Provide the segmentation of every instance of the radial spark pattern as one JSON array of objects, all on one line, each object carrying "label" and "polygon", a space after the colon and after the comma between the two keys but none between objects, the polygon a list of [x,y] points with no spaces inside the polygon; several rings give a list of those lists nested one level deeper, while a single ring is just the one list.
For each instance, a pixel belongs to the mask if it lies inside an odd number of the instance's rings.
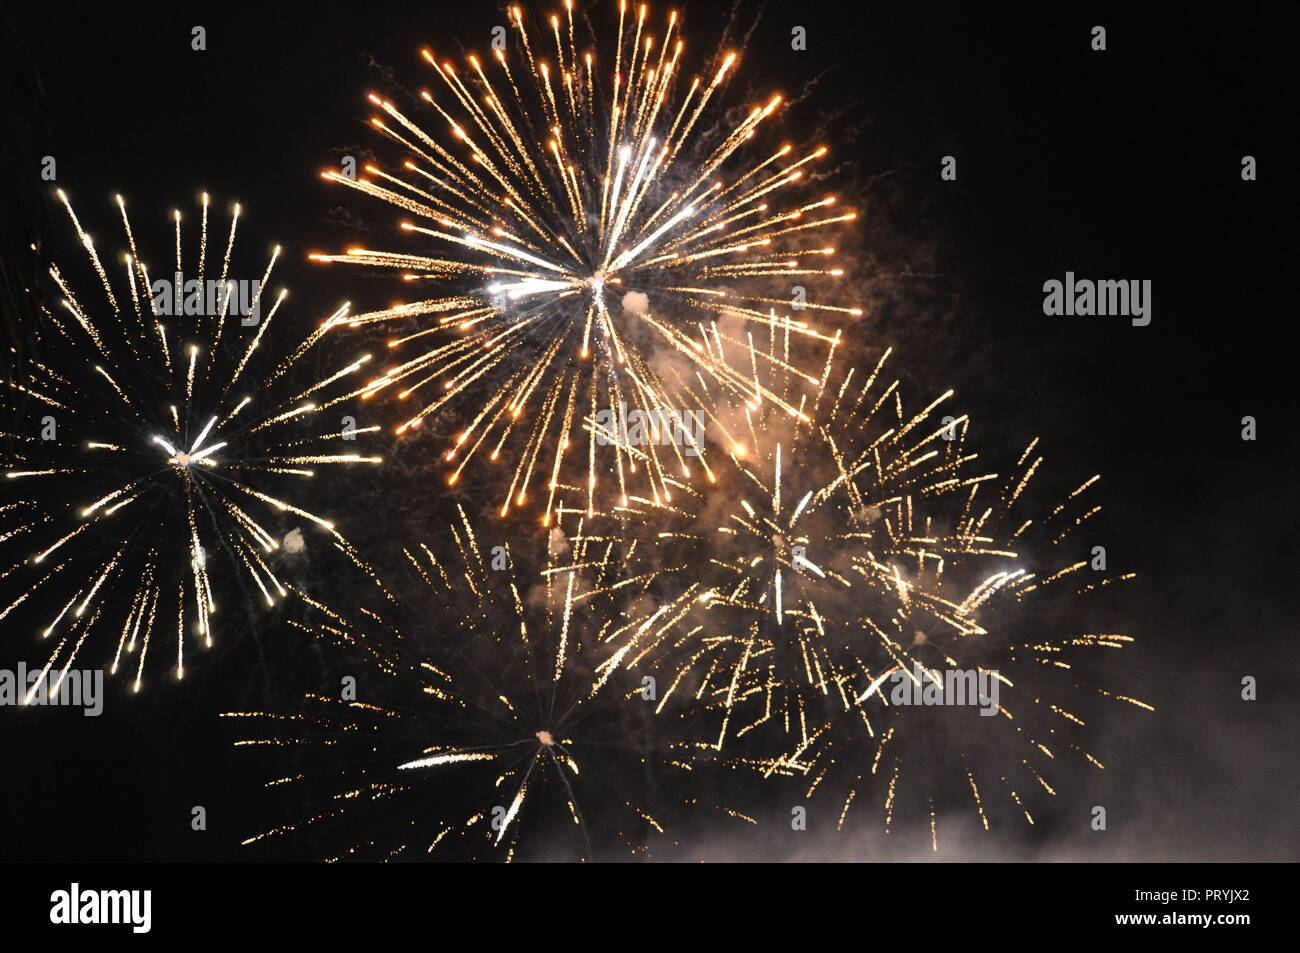
[{"label": "radial spark pattern", "polygon": [[[600,411],[627,408],[649,415],[683,407],[684,394],[666,382],[667,369],[728,375],[706,359],[704,336],[717,316],[737,317],[754,329],[781,325],[813,347],[828,340],[808,319],[817,314],[859,315],[862,311],[809,297],[804,285],[841,272],[830,264],[829,230],[855,215],[837,208],[834,196],[807,194],[808,179],[827,149],[780,145],[771,133],[782,101],[778,94],[732,118],[722,103],[739,54],[718,49],[703,74],[689,78],[675,12],[660,35],[652,34],[645,5],[631,11],[621,6],[615,45],[599,59],[576,40],[572,9],[535,31],[512,6],[510,42],[486,64],[470,55],[467,70],[423,51],[439,82],[438,93],[422,92],[433,123],[419,122],[378,96],[375,128],[402,145],[409,156],[396,174],[371,165],[356,179],[331,171],[325,177],[410,213],[402,227],[421,251],[356,249],[316,258],[397,269],[412,283],[437,285],[438,295],[349,318],[348,325],[393,325],[396,363],[373,383],[415,405],[399,433],[447,406],[459,403],[465,421],[444,456],[454,484],[477,454],[514,463],[501,513],[526,503],[536,487],[545,497],[543,521],[550,523],[558,494],[579,481],[590,513],[604,488],[671,501],[674,481],[690,477],[699,448],[690,441],[600,442],[595,421]],[[702,453],[698,472],[710,472]]]},{"label": "radial spark pattern", "polygon": [[[1133,574],[1081,576],[1089,567],[1069,535],[1099,509],[1075,511],[1097,478],[1085,482],[1044,518],[1019,512],[1039,463],[1029,447],[1008,479],[983,470],[966,446],[967,418],[939,412],[950,392],[914,411],[905,410],[898,381],[883,376],[889,352],[865,375],[829,360],[820,377],[803,376],[782,359],[789,340],[775,333],[761,346],[719,333],[708,337],[710,359],[734,369],[752,368],[753,380],[739,391],[700,379],[694,395],[706,410],[708,440],[731,464],[715,466],[718,483],[703,494],[687,488],[675,505],[637,497],[590,522],[591,537],[639,544],[629,564],[661,566],[671,623],[648,633],[630,632],[620,652],[630,672],[651,671],[666,683],[657,710],[686,709],[688,719],[714,713],[714,726],[697,746],[700,757],[809,780],[809,794],[832,789],[842,800],[839,819],[880,770],[891,775],[878,787],[888,825],[904,759],[930,749],[946,756],[918,757],[920,802],[935,796],[934,777],[956,770],[986,824],[977,778],[983,771],[1027,819],[1025,784],[1053,793],[1044,776],[1061,746],[1100,766],[1077,742],[1060,740],[1085,721],[1066,701],[1099,692],[1071,673],[1069,657],[1082,648],[1118,648],[1132,641],[1127,635],[1080,631],[1069,596],[1103,587]],[[985,691],[994,679],[1001,694],[980,707],[973,697],[962,712],[890,704],[890,690],[901,678],[942,691],[952,670],[969,671]]]},{"label": "radial spark pattern", "polygon": [[[897,383],[883,377],[888,351],[870,373],[836,371],[833,347],[820,376],[798,373],[786,359],[790,337],[772,332],[763,344],[716,330],[707,337],[709,358],[745,382],[739,385],[681,381],[705,412],[707,442],[726,457],[728,466],[715,468],[720,483],[702,493],[686,486],[677,505],[636,497],[611,511],[613,537],[643,540],[641,558],[662,565],[678,583],[670,604],[680,608],[680,621],[654,641],[643,636],[626,651],[628,666],[647,665],[670,674],[660,708],[667,707],[679,690],[724,713],[713,746],[720,747],[730,732],[742,737],[762,723],[802,738],[809,720],[827,707],[853,707],[852,686],[887,660],[873,640],[849,639],[832,630],[838,619],[867,610],[884,624],[904,606],[947,617],[953,608],[915,585],[910,566],[976,548],[972,541],[945,535],[928,515],[982,478],[968,471],[973,455],[963,453],[964,418],[933,419],[948,393],[917,411],[905,412]],[[608,532],[610,524],[596,521],[592,534]]]},{"label": "radial spark pattern", "polygon": [[[198,232],[182,255],[182,213],[174,213],[174,258],[159,272],[150,272],[138,249],[125,204],[118,198],[126,250],[117,260],[105,259],[59,192],[87,256],[88,291],[56,265],[49,274],[63,296],[61,308],[46,311],[26,380],[14,382],[4,395],[9,410],[0,511],[1,583],[18,593],[0,612],[0,620],[42,607],[38,633],[50,646],[45,672],[63,676],[84,651],[94,663],[130,671],[139,690],[148,657],[171,658],[178,678],[184,675],[187,644],[213,645],[218,592],[271,604],[286,592],[274,569],[280,534],[301,519],[341,542],[333,523],[294,502],[320,467],[379,461],[351,451],[358,430],[323,412],[356,394],[352,387],[368,356],[319,377],[305,360],[321,330],[277,366],[257,354],[287,295],[265,292],[280,249],[253,275],[231,269],[240,206],[236,205],[222,245],[209,249],[209,201],[203,195]],[[230,569],[225,588],[213,577]]]},{"label": "radial spark pattern", "polygon": [[1007,476],[972,484],[947,538],[962,543],[934,559],[917,559],[902,571],[908,580],[897,609],[886,618],[858,610],[835,621],[835,629],[849,639],[875,645],[880,664],[853,683],[852,706],[832,711],[780,757],[749,762],[764,773],[807,777],[809,796],[824,787],[841,801],[837,821],[842,827],[855,800],[870,791],[889,830],[901,809],[914,822],[929,819],[932,846],[938,845],[935,804],[952,805],[965,798],[986,830],[999,806],[1033,825],[1032,801],[1057,795],[1052,778],[1059,773],[1058,759],[1076,759],[1100,770],[1104,765],[1088,748],[1098,735],[1089,722],[1104,716],[1109,702],[1123,702],[1151,711],[1147,703],[1103,688],[1095,650],[1124,648],[1133,638],[1110,629],[1089,629],[1079,618],[1105,619],[1096,598],[1135,574],[1111,571],[1071,534],[1101,510],[1084,502],[1098,478],[1090,478],[1048,511],[1034,513],[1032,481],[1042,462],[1034,440]]},{"label": "radial spark pattern", "polygon": [[[306,631],[369,659],[355,698],[310,696],[301,713],[239,712],[226,716],[253,724],[240,746],[288,748],[296,773],[276,781],[313,808],[304,818],[249,838],[248,844],[293,834],[311,838],[330,859],[584,859],[640,856],[671,843],[658,819],[659,808],[690,806],[688,771],[665,758],[643,684],[622,668],[612,650],[629,631],[652,630],[664,624],[664,613],[646,594],[647,580],[620,575],[611,546],[579,542],[573,549],[558,526],[550,530],[545,568],[539,574],[518,570],[507,547],[476,533],[462,511],[450,534],[455,544],[449,559],[423,544],[406,551],[420,582],[408,599],[392,599],[377,610],[338,612],[313,599]],[[673,783],[658,784],[666,770],[677,777]]]}]

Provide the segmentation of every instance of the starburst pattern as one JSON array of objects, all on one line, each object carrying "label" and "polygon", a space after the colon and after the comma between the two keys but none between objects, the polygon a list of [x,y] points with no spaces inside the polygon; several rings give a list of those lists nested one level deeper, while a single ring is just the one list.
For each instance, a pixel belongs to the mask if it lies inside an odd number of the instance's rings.
[{"label": "starburst pattern", "polygon": [[666,756],[641,685],[620,665],[616,647],[629,631],[650,631],[664,624],[665,612],[645,595],[648,581],[620,574],[613,546],[579,542],[573,548],[559,527],[550,529],[545,566],[536,576],[517,568],[506,546],[490,548],[462,512],[450,529],[455,554],[445,559],[423,543],[406,551],[420,581],[407,599],[388,598],[379,609],[341,612],[308,598],[312,612],[300,628],[369,660],[364,694],[355,699],[311,695],[302,712],[237,712],[226,716],[257,725],[238,746],[291,748],[302,767],[273,785],[290,784],[312,802],[323,789],[332,793],[308,816],[247,839],[248,844],[293,834],[315,836],[333,860],[434,858],[515,859],[641,856],[669,843],[656,808],[693,803],[678,784],[657,785],[661,772],[687,773]]},{"label": "starburst pattern", "polygon": [[[763,773],[806,777],[810,797],[825,783],[841,800],[837,823],[842,827],[853,804],[875,781],[886,831],[894,824],[901,796],[914,810],[927,803],[932,846],[938,845],[934,803],[958,803],[963,793],[985,829],[989,829],[992,797],[1032,826],[1031,799],[1058,794],[1051,780],[1062,758],[1074,758],[1101,771],[1103,764],[1087,747],[1096,736],[1088,725],[1113,701],[1153,710],[1147,702],[1100,687],[1093,651],[1125,648],[1134,638],[1119,632],[1089,630],[1079,622],[1081,608],[1116,585],[1136,578],[1133,572],[1107,572],[1094,560],[1081,558],[1072,533],[1101,511],[1098,505],[1082,506],[1099,477],[1091,477],[1043,515],[1032,511],[1032,481],[1042,462],[1035,440],[1027,447],[1008,476],[972,484],[948,536],[962,545],[949,548],[940,559],[917,559],[907,570],[898,608],[887,618],[859,610],[835,619],[835,632],[876,645],[880,663],[854,682],[852,705],[833,710],[779,757],[749,762]],[[1095,606],[1088,617],[1101,618]]]},{"label": "starburst pattern", "polygon": [[[830,788],[842,799],[839,819],[883,768],[882,801],[888,827],[907,752],[943,746],[987,824],[976,775],[987,771],[1029,821],[1025,782],[1054,794],[1045,776],[1059,740],[1086,720],[1067,708],[1067,698],[1110,694],[1069,676],[1068,657],[1086,648],[1122,648],[1131,637],[1075,629],[1069,597],[1133,577],[1125,572],[1080,582],[1089,561],[1073,557],[1070,534],[1100,510],[1074,511],[1098,478],[1087,480],[1044,518],[1024,513],[1026,492],[1041,462],[1028,448],[1009,478],[983,470],[966,446],[967,418],[938,414],[951,391],[915,410],[905,410],[899,381],[885,378],[888,350],[869,373],[837,368],[833,350],[819,378],[792,372],[778,360],[790,341],[774,333],[762,347],[718,334],[710,337],[710,359],[727,366],[758,368],[756,380],[738,392],[700,381],[694,395],[706,410],[708,438],[732,465],[716,467],[719,484],[706,492],[686,491],[677,505],[636,497],[591,522],[592,539],[637,541],[641,563],[660,567],[662,580],[675,580],[661,600],[673,609],[672,624],[647,633],[631,633],[620,651],[629,671],[655,671],[667,684],[656,710],[685,709],[687,718],[715,717],[694,747],[698,758],[809,780],[808,795]],[[1003,691],[985,716],[891,705],[887,696],[900,677],[914,681],[917,694],[952,687],[946,673],[959,669]],[[1060,743],[1099,768],[1100,762],[1076,741]],[[933,769],[918,784],[923,797],[934,798]],[[1059,631],[1035,630],[1051,620]]]},{"label": "starburst pattern", "polygon": [[791,338],[773,333],[763,345],[717,332],[709,336],[709,359],[751,378],[737,389],[697,382],[692,395],[704,409],[709,442],[726,455],[729,466],[718,470],[722,483],[704,493],[687,487],[679,505],[636,497],[610,511],[614,536],[644,539],[643,557],[663,565],[679,583],[675,604],[695,603],[680,625],[628,649],[628,665],[668,666],[671,676],[661,709],[679,689],[724,714],[713,746],[721,747],[730,732],[742,737],[762,723],[780,722],[782,733],[803,737],[809,718],[826,706],[853,707],[851,685],[878,667],[878,645],[832,633],[833,621],[867,604],[883,623],[909,603],[913,612],[950,613],[953,609],[913,584],[911,564],[941,562],[956,552],[975,553],[975,541],[944,535],[929,515],[987,476],[967,471],[975,455],[964,452],[965,417],[932,419],[951,392],[915,411],[905,412],[898,384],[883,377],[889,351],[869,373],[836,370],[833,346],[820,376],[801,374],[783,360]]},{"label": "starburst pattern", "polygon": [[419,405],[398,428],[401,433],[454,403],[471,409],[445,458],[454,485],[477,453],[515,462],[501,512],[526,503],[535,486],[546,496],[543,521],[550,524],[558,494],[573,480],[568,461],[585,472],[586,507],[592,512],[607,482],[624,499],[632,489],[657,500],[671,500],[675,481],[710,471],[707,459],[671,444],[614,445],[613,462],[603,459],[594,420],[600,409],[626,406],[646,414],[682,406],[683,392],[666,384],[665,368],[680,367],[709,376],[731,372],[706,360],[704,334],[721,314],[756,328],[787,327],[813,348],[830,340],[808,320],[815,314],[860,315],[857,308],[808,299],[802,285],[842,273],[830,264],[829,230],[855,215],[838,209],[834,196],[806,194],[811,172],[826,155],[825,147],[766,146],[782,100],[777,94],[733,120],[721,104],[739,54],[718,50],[708,71],[689,80],[675,12],[660,37],[651,34],[646,6],[620,9],[617,37],[608,61],[579,49],[568,4],[541,32],[529,29],[519,8],[509,8],[513,37],[488,66],[470,55],[466,72],[424,50],[442,91],[420,94],[448,134],[441,137],[385,99],[370,97],[381,113],[373,126],[402,146],[408,156],[398,175],[370,165],[359,178],[328,171],[325,177],[413,215],[401,227],[412,240],[437,251],[404,252],[358,248],[316,259],[396,269],[412,284],[436,283],[441,291],[432,297],[350,317],[346,325],[389,324],[402,330],[388,342],[399,360],[372,384]]},{"label": "starburst pattern", "polygon": [[[231,569],[227,589],[271,604],[286,593],[273,564],[285,516],[300,518],[343,544],[333,523],[294,501],[320,467],[379,462],[377,458],[342,449],[360,430],[326,422],[322,412],[356,395],[355,381],[368,355],[320,377],[307,370],[305,357],[320,338],[320,327],[295,352],[267,370],[260,350],[287,294],[264,295],[279,249],[256,277],[234,280],[231,265],[240,210],[235,204],[219,259],[209,250],[209,199],[203,195],[197,241],[182,255],[182,215],[174,212],[174,268],[151,279],[121,197],[117,198],[126,246],[118,267],[104,259],[59,191],[98,285],[95,304],[57,264],[49,274],[63,296],[62,309],[46,310],[29,377],[12,383],[5,394],[10,414],[0,516],[0,543],[5,549],[3,580],[20,592],[0,613],[0,619],[40,606],[40,638],[52,644],[42,677],[56,670],[61,680],[86,647],[107,639],[96,662],[133,671],[136,691],[142,684],[147,658],[162,650],[183,678],[187,643],[213,645],[219,567]],[[195,269],[185,279],[183,260]]]}]

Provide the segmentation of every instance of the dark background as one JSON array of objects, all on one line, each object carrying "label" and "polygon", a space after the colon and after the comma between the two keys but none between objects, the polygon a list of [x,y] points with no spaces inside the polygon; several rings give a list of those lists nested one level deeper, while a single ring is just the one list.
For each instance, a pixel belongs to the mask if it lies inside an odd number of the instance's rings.
[{"label": "dark background", "polygon": [[[794,100],[789,123],[832,146],[842,200],[863,213],[851,267],[868,313],[848,335],[861,355],[896,347],[895,369],[923,394],[951,386],[974,421],[970,439],[995,459],[1007,459],[1038,434],[1048,470],[1066,491],[1098,471],[1104,512],[1090,531],[1115,565],[1140,575],[1124,594],[1125,630],[1139,640],[1109,672],[1108,685],[1151,702],[1157,711],[1125,713],[1102,740],[1108,772],[1083,798],[1109,806],[1111,831],[1094,836],[1084,824],[978,846],[956,837],[941,858],[1295,859],[1296,566],[1293,210],[1286,184],[1296,165],[1290,71],[1281,17],[1239,4],[1211,16],[1145,14],[1102,6],[1044,11],[909,6],[905,12],[835,4],[777,2],[740,8],[742,23],[761,13],[740,68],[755,95],[778,90]],[[326,315],[341,299],[386,304],[384,281],[309,266],[304,255],[389,226],[391,217],[319,181],[319,170],[374,146],[365,94],[431,83],[418,49],[456,55],[455,38],[480,51],[503,16],[493,4],[369,4],[208,5],[191,11],[30,5],[6,14],[6,120],[6,215],[50,195],[38,175],[40,155],[58,158],[58,179],[92,233],[116,229],[112,192],[126,195],[138,234],[159,235],[172,207],[192,208],[198,191],[242,203],[244,245],[281,243],[297,316]],[[267,619],[197,664],[183,688],[168,681],[137,697],[110,680],[105,715],[94,720],[61,709],[0,709],[0,859],[241,859],[238,840],[274,821],[248,802],[266,772],[235,751],[216,713],[336,683],[325,662],[271,666],[276,651],[313,652]],[[419,477],[421,457],[406,453],[371,487],[341,496],[332,510],[361,549],[386,546],[450,504],[434,477],[400,507],[385,490]],[[1073,269],[1080,277],[1152,279],[1153,322],[1042,315],[1042,282]],[[856,856],[857,848],[775,831],[757,839],[770,857]],[[722,31],[724,12],[683,4],[689,52],[698,56]],[[0,631],[0,665],[38,658],[27,631]],[[62,211],[47,204],[51,250],[72,255]],[[929,838],[881,846],[873,856],[926,856]],[[808,27],[808,51],[789,50],[790,26]],[[939,181],[940,157],[957,157],[958,182]],[[1260,701],[1239,700],[1243,675],[1259,679]],[[207,807],[209,830],[190,831],[190,806]],[[1089,50],[1092,25],[1107,26],[1108,51]],[[1258,158],[1259,181],[1240,180],[1241,156]],[[207,52],[190,51],[192,25],[207,27]],[[1259,440],[1241,441],[1242,416],[1258,419]]]}]

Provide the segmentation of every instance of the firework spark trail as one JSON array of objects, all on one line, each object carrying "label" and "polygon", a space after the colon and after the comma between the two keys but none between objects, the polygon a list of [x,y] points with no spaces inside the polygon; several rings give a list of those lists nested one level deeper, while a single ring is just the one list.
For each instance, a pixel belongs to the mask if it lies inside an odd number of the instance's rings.
[{"label": "firework spark trail", "polygon": [[618,528],[613,536],[644,539],[643,553],[689,585],[681,591],[697,604],[681,614],[701,631],[684,637],[680,626],[626,648],[628,666],[667,664],[671,673],[660,709],[680,690],[723,712],[714,748],[767,722],[780,722],[782,732],[805,740],[809,719],[824,706],[854,707],[853,684],[878,668],[873,640],[842,644],[828,632],[838,616],[869,599],[889,611],[944,612],[953,609],[910,582],[912,564],[940,561],[951,552],[971,550],[972,541],[944,536],[924,518],[922,509],[989,478],[967,471],[973,455],[963,453],[964,417],[943,425],[930,418],[948,394],[918,412],[904,413],[897,381],[887,384],[882,375],[888,352],[868,375],[853,369],[836,379],[833,346],[820,375],[804,375],[786,361],[792,334],[774,327],[760,344],[749,333],[713,326],[708,337],[710,359],[746,382],[731,386],[702,377],[677,382],[705,409],[707,435],[731,463],[719,487],[703,494],[687,489],[679,506],[636,497],[609,513]]},{"label": "firework spark trail", "polygon": [[707,360],[709,326],[720,316],[737,317],[753,330],[781,327],[815,350],[833,339],[808,321],[813,315],[858,316],[862,310],[815,300],[792,312],[791,287],[813,277],[839,277],[825,235],[856,215],[835,209],[835,197],[805,195],[809,172],[827,149],[761,146],[782,102],[776,95],[733,123],[721,118],[723,90],[736,69],[738,53],[715,53],[716,66],[688,83],[676,13],[658,39],[649,30],[643,5],[633,19],[622,5],[612,63],[574,46],[571,9],[565,13],[570,29],[529,30],[518,7],[511,7],[511,52],[497,51],[495,70],[470,55],[466,72],[424,50],[441,92],[421,94],[448,132],[441,139],[384,98],[372,96],[375,128],[408,152],[400,175],[369,165],[358,179],[327,171],[324,177],[412,215],[400,226],[415,241],[438,250],[424,254],[357,248],[315,259],[395,269],[411,282],[434,281],[447,289],[442,295],[346,318],[346,326],[377,324],[402,328],[389,347],[416,350],[373,380],[371,394],[390,389],[421,404],[397,429],[402,433],[444,408],[483,395],[477,409],[445,455],[453,485],[476,454],[514,459],[502,514],[527,503],[536,486],[545,496],[543,523],[550,526],[570,459],[586,463],[586,509],[594,513],[610,472],[620,500],[635,492],[670,503],[679,481],[692,478],[691,459],[679,445],[616,446],[612,465],[597,460],[595,429],[588,424],[585,453],[579,447],[581,424],[598,406],[651,412],[681,406],[681,393],[665,383],[662,364],[680,362],[739,387],[732,369]]},{"label": "firework spark trail", "polygon": [[[807,777],[809,796],[825,784],[842,798],[838,826],[843,826],[853,801],[884,769],[889,777],[884,799],[886,831],[891,828],[904,790],[927,802],[932,846],[938,850],[934,798],[940,792],[953,799],[963,791],[986,831],[991,804],[979,789],[1003,790],[1013,814],[1034,825],[1026,797],[1058,795],[1050,779],[1062,757],[1077,757],[1101,770],[1102,764],[1086,747],[1089,712],[1099,709],[1097,696],[1152,711],[1146,702],[1101,688],[1074,669],[1091,650],[1123,648],[1134,640],[1125,634],[1080,630],[1080,597],[1135,578],[1132,572],[1090,574],[1088,561],[1074,557],[1069,534],[1101,509],[1095,505],[1073,514],[1097,476],[1084,482],[1044,517],[1023,514],[1031,482],[1043,459],[1032,455],[1038,440],[1033,441],[1006,478],[971,485],[950,534],[969,548],[952,547],[937,561],[920,559],[912,566],[908,584],[913,595],[887,618],[859,610],[836,618],[836,631],[878,641],[880,662],[869,685],[860,679],[853,706],[834,712],[780,757],[741,759],[764,773]],[[956,677],[960,672],[997,682],[995,693],[961,701],[969,684]],[[914,593],[925,593],[937,612],[917,613]],[[896,696],[888,682],[907,678],[915,692]],[[920,765],[911,783],[905,765]]]},{"label": "firework spark trail", "polygon": [[[1089,562],[1073,558],[1069,534],[1101,509],[1094,505],[1076,517],[1071,508],[1099,478],[1088,479],[1044,517],[1021,514],[1041,458],[1032,456],[1037,440],[1031,443],[1006,479],[982,481],[971,489],[954,523],[954,535],[976,544],[969,553],[953,552],[940,564],[916,566],[915,586],[933,592],[949,610],[927,621],[906,613],[885,628],[863,615],[847,617],[848,628],[868,628],[894,662],[855,698],[860,708],[834,714],[780,758],[750,761],[759,771],[808,777],[810,795],[824,784],[843,798],[838,825],[843,826],[853,801],[875,780],[884,790],[885,830],[892,829],[904,790],[927,804],[932,847],[939,849],[934,799],[940,793],[954,802],[964,796],[985,830],[990,830],[991,792],[1004,791],[1004,806],[1030,825],[1036,823],[1027,803],[1028,795],[1055,797],[1058,792],[1049,779],[1063,757],[1077,757],[1101,770],[1104,765],[1086,749],[1089,712],[1098,707],[1097,696],[1151,710],[1147,703],[1100,688],[1074,668],[1090,650],[1123,648],[1134,640],[1120,633],[1080,631],[1080,597],[1135,578],[1131,571],[1084,578]],[[963,673],[986,679],[994,691],[962,702],[970,684],[957,677]],[[914,682],[914,694],[884,683],[888,677]],[[919,766],[910,784],[904,765]]]},{"label": "firework spark trail", "polygon": [[256,725],[237,746],[294,747],[308,766],[276,782],[297,784],[309,798],[328,790],[325,806],[307,817],[248,838],[246,845],[293,833],[345,840],[331,859],[444,857],[450,852],[477,859],[510,859],[557,851],[588,860],[600,852],[644,854],[665,832],[647,804],[642,779],[658,762],[652,737],[645,734],[649,708],[636,698],[640,688],[609,656],[607,644],[620,642],[622,629],[654,625],[657,612],[627,592],[646,585],[621,577],[610,546],[578,542],[571,548],[558,527],[551,528],[545,567],[536,577],[516,569],[514,553],[489,547],[461,510],[447,558],[422,543],[406,551],[420,582],[403,608],[339,612],[310,597],[311,622],[295,624],[313,636],[342,646],[371,662],[375,676],[365,701],[311,696],[303,713],[237,712],[226,715]]},{"label": "firework spark trail", "polygon": [[[708,414],[708,440],[722,450],[732,466],[715,465],[719,484],[703,494],[687,488],[676,505],[635,497],[590,521],[590,539],[633,540],[640,554],[626,565],[651,565],[679,583],[660,599],[674,610],[673,622],[648,636],[630,632],[619,652],[629,671],[656,671],[666,684],[657,710],[676,704],[696,714],[714,712],[714,732],[696,745],[704,761],[717,757],[771,775],[808,777],[810,794],[833,786],[841,795],[840,824],[863,786],[882,768],[892,772],[886,815],[892,817],[901,768],[912,747],[929,745],[921,716],[888,703],[889,679],[899,673],[943,686],[943,669],[968,668],[997,678],[1006,695],[996,718],[975,718],[973,752],[996,736],[1013,769],[1049,795],[1056,793],[1043,775],[1055,756],[1049,738],[1085,721],[1066,707],[1065,697],[1100,691],[1069,680],[1067,654],[1084,648],[1118,648],[1132,641],[1127,635],[1090,633],[1039,634],[1049,596],[1070,597],[1133,577],[1129,572],[1080,583],[1087,561],[1069,558],[1069,532],[1097,513],[1095,505],[1073,516],[1096,477],[1085,482],[1043,520],[1018,514],[1040,461],[1031,444],[1006,479],[985,471],[966,448],[964,416],[935,417],[951,391],[917,410],[904,410],[898,382],[883,377],[888,350],[865,376],[855,368],[836,370],[833,348],[821,375],[810,379],[782,361],[790,339],[774,328],[765,342],[723,323],[709,337],[711,359],[736,371],[751,369],[753,380],[736,388],[698,376],[693,393]],[[972,801],[987,826],[977,780],[995,759],[962,761]],[[1070,745],[1092,764],[1101,764],[1079,745]]]},{"label": "firework spark trail", "polygon": [[[214,564],[228,563],[270,605],[287,592],[268,557],[280,547],[267,516],[285,512],[309,520],[346,548],[331,522],[293,503],[299,480],[313,478],[316,467],[379,462],[378,458],[330,449],[343,432],[311,427],[320,411],[360,392],[345,380],[363,370],[368,356],[300,391],[273,388],[249,366],[287,294],[282,290],[263,314],[261,296],[280,250],[277,246],[259,282],[228,280],[240,206],[234,208],[218,279],[173,281],[183,270],[182,215],[176,210],[173,274],[151,282],[122,198],[116,198],[129,251],[121,257],[122,278],[114,279],[62,190],[59,194],[101,286],[103,304],[90,305],[56,264],[49,273],[64,297],[62,311],[43,311],[42,346],[26,380],[11,383],[5,395],[11,414],[3,485],[9,501],[0,507],[0,544],[6,547],[4,576],[23,590],[0,611],[2,619],[32,597],[58,588],[76,593],[64,608],[46,620],[39,635],[55,644],[42,671],[65,675],[92,634],[113,641],[111,672],[129,664],[139,691],[150,648],[174,641],[176,677],[184,677],[186,643],[196,636],[209,648],[214,641]],[[209,199],[203,194],[198,245],[199,273],[208,265]],[[281,369],[307,352],[301,348]]]}]

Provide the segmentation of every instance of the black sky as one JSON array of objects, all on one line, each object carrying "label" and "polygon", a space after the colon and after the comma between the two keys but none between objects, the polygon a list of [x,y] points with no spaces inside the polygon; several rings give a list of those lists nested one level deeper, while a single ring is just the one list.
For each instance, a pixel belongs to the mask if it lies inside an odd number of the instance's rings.
[{"label": "black sky", "polygon": [[[1279,22],[1247,4],[1210,18],[1140,14],[1121,6],[882,11],[871,5],[772,2],[740,9],[745,23],[762,13],[741,66],[751,89],[799,98],[791,123],[833,147],[839,195],[863,213],[852,264],[870,311],[851,335],[865,355],[894,345],[897,366],[923,394],[951,386],[974,421],[970,438],[996,459],[1011,457],[1037,434],[1052,478],[1067,490],[1100,471],[1104,514],[1092,531],[1114,561],[1140,574],[1121,604],[1137,645],[1110,673],[1112,685],[1154,703],[1157,712],[1116,721],[1105,744],[1115,837],[1100,846],[1083,833],[998,845],[1006,855],[1132,859],[1294,858],[1296,559],[1293,240],[1294,104]],[[190,205],[199,190],[244,204],[244,240],[284,244],[284,274],[302,314],[325,314],[344,298],[383,305],[387,286],[307,265],[307,251],[340,248],[362,228],[384,230],[391,218],[319,181],[320,169],[379,144],[368,132],[365,93],[428,85],[418,50],[486,49],[490,27],[506,20],[493,4],[320,3],[163,9],[29,5],[12,14],[18,41],[44,88],[51,138],[31,151],[57,157],[58,179],[92,232],[114,229],[113,191],[126,195],[138,226]],[[238,840],[266,820],[244,805],[260,776],[236,756],[214,714],[264,694],[312,687],[263,684],[272,677],[329,678],[328,664],[266,662],[292,641],[269,622],[198,666],[195,684],[134,697],[112,683],[106,715],[0,709],[8,772],[0,797],[0,857],[7,859],[240,859]],[[1045,318],[1041,283],[1065,274],[1153,280],[1153,323],[1139,329],[1118,318]],[[697,51],[721,32],[722,11],[683,4],[688,41]],[[831,841],[793,844],[760,838],[762,856],[843,856]],[[27,631],[0,630],[0,667],[38,659]],[[409,524],[448,507],[430,479],[427,500],[387,517]],[[48,196],[35,168],[4,188]],[[48,205],[56,250],[68,251],[61,209]],[[208,807],[209,831],[189,831],[191,804]],[[1241,676],[1258,677],[1260,701],[1239,700]],[[958,182],[939,180],[941,156],[957,157]],[[1108,51],[1088,49],[1093,24],[1107,26]],[[791,26],[808,28],[808,51],[789,49]],[[1241,157],[1257,157],[1259,181],[1241,181]],[[1259,440],[1241,441],[1242,416],[1258,418]],[[207,52],[189,49],[194,24],[207,28]],[[410,479],[410,460],[386,476],[388,488]],[[757,848],[723,843],[720,854]]]}]

